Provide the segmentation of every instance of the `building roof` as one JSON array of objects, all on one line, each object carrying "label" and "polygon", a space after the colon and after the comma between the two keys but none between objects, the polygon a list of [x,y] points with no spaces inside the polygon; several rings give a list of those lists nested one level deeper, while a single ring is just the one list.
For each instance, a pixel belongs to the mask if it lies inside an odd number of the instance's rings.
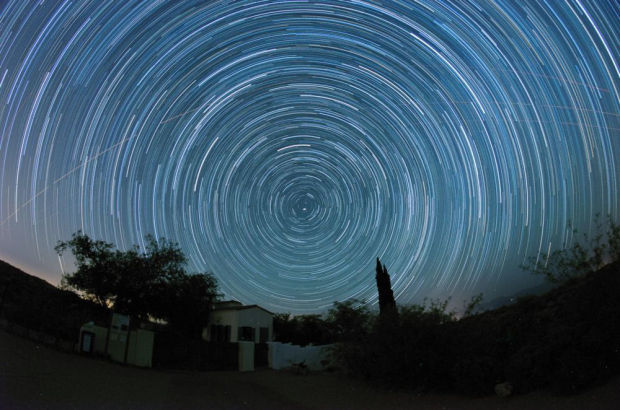
[{"label": "building roof", "polygon": [[223,301],[214,303],[214,311],[231,310],[244,310],[253,308],[257,308],[264,311],[272,316],[274,314],[261,306],[255,304],[251,305],[244,305],[240,302],[233,300],[228,301]]}]

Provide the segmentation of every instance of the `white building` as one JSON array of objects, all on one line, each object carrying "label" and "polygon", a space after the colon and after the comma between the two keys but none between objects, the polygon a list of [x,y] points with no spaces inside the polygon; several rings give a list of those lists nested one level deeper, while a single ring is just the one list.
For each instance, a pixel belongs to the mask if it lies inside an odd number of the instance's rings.
[{"label": "white building", "polygon": [[257,305],[243,305],[239,302],[235,301],[225,301],[216,303],[213,310],[210,315],[209,325],[203,332],[203,339],[210,341],[228,342],[251,341],[258,343],[262,343],[272,341],[273,337],[273,314],[265,309]]}]

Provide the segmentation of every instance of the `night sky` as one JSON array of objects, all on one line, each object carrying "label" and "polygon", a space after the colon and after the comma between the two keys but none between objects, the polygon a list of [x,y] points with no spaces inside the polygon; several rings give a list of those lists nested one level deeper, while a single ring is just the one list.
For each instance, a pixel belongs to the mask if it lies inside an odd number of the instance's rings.
[{"label": "night sky", "polygon": [[314,312],[328,308],[333,301],[357,298],[376,304],[374,269],[377,255],[387,265],[398,304],[420,302],[424,297],[462,300],[484,291],[486,300],[531,286],[539,280],[518,267],[529,257],[570,245],[575,239],[571,226],[593,234],[595,213],[620,217],[620,3],[615,0],[450,1],[216,1],[14,1],[0,4],[0,258],[55,283],[74,268],[71,256],[57,257],[54,246],[78,230],[123,248],[143,243],[146,233],[176,241],[189,258],[188,270],[214,272],[226,297],[261,305],[273,311]]}]

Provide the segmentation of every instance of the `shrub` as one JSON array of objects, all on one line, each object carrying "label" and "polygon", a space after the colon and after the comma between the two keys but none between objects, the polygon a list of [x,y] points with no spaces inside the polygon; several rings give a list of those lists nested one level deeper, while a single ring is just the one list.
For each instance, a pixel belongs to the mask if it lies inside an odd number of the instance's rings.
[{"label": "shrub", "polygon": [[[582,241],[576,240],[570,248],[554,250],[550,253],[543,253],[536,257],[529,258],[528,263],[522,266],[523,269],[537,275],[542,275],[549,281],[553,283],[561,283],[575,277],[579,277],[596,270],[607,264],[620,260],[620,225],[615,224],[615,222],[608,216],[608,227],[604,232],[600,219],[600,215],[596,215],[597,234],[591,239],[586,233],[582,233]],[[577,235],[577,229],[572,232]]]}]

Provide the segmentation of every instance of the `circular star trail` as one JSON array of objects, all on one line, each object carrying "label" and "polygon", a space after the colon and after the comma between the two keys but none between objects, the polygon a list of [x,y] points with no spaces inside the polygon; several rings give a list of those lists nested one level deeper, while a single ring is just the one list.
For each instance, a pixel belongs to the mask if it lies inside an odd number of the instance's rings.
[{"label": "circular star trail", "polygon": [[333,301],[356,298],[375,303],[374,260],[378,255],[389,269],[397,302],[404,304],[430,297],[464,298],[480,291],[502,293],[525,286],[533,279],[517,267],[528,257],[569,245],[574,240],[571,225],[591,234],[596,212],[618,218],[620,131],[620,7],[616,1],[263,1],[236,2],[170,1],[13,1],[0,5],[0,257],[58,282],[61,270],[73,270],[69,260],[57,259],[53,246],[79,229],[124,248],[141,243],[147,233],[177,241],[188,257],[190,271],[214,271],[225,295],[276,311],[313,312],[328,308]]}]

